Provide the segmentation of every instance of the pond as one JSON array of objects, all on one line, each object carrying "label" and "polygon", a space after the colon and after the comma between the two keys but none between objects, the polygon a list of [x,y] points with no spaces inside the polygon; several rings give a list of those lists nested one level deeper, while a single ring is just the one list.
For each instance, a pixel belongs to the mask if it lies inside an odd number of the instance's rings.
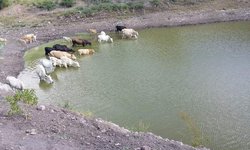
[{"label": "pond", "polygon": [[[114,33],[110,34],[114,39],[114,43],[95,43],[91,46],[97,51],[94,55],[77,57],[81,67],[77,69],[69,68],[58,68],[51,74],[55,82],[52,86],[40,82],[33,70],[35,65],[40,58],[44,57],[44,47],[56,43],[68,44],[62,40],[58,40],[27,51],[25,55],[26,68],[18,77],[25,82],[26,87],[35,89],[39,99],[40,103],[58,105],[62,106],[67,104],[75,110],[88,115],[93,115],[113,122],[129,129],[148,131],[167,138],[177,140],[190,145],[202,145],[215,150],[242,150],[250,149],[250,22],[232,22],[230,23],[221,23],[180,27],[146,29],[139,31],[139,40],[129,40],[121,39],[119,34]],[[93,38],[87,35],[81,34],[87,38]]]}]

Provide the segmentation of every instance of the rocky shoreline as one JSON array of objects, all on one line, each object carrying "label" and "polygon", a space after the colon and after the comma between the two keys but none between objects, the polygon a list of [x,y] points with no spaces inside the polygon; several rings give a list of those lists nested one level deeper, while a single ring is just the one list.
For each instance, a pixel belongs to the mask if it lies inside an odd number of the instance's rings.
[{"label": "rocky shoreline", "polygon": [[[162,138],[149,133],[132,132],[100,119],[88,118],[73,112],[52,106],[46,106],[44,112],[33,107],[23,106],[32,117],[26,120],[25,118],[16,116],[10,117],[5,116],[8,104],[2,100],[0,107],[0,149],[63,149],[67,150],[74,149],[105,149],[109,150],[126,149],[157,149],[186,150],[207,149],[205,148],[194,148],[178,142]],[[3,58],[0,61],[0,82],[5,83],[5,79],[7,75],[17,76],[24,67],[23,55],[26,50],[55,39],[62,38],[62,36],[71,36],[80,32],[86,32],[87,29],[94,28],[100,31],[114,31],[114,25],[121,23],[132,28],[139,29],[154,27],[162,27],[186,25],[228,21],[239,21],[250,20],[250,8],[243,9],[215,10],[180,12],[177,13],[168,11],[152,13],[139,16],[135,16],[122,20],[114,18],[107,18],[99,19],[89,18],[78,22],[57,24],[56,22],[46,24],[35,28],[26,27],[12,28],[2,27],[0,31],[0,37],[6,38],[8,41],[5,47],[1,49]],[[18,42],[18,38],[27,33],[36,33],[38,37],[36,42],[31,44],[26,47]],[[0,90],[0,100],[8,93]],[[26,130],[32,130],[32,134]]]}]

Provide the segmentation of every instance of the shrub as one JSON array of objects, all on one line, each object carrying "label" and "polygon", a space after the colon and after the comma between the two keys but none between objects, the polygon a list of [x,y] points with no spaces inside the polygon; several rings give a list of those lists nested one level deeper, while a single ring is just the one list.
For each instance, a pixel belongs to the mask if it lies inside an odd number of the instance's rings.
[{"label": "shrub", "polygon": [[[138,2],[122,3],[113,3],[109,2],[109,0],[106,0],[107,2],[104,3],[104,0],[100,3],[95,5],[91,5],[87,7],[78,7],[74,10],[72,11],[68,11],[64,13],[64,16],[68,16],[73,15],[77,13],[81,14],[81,16],[88,17],[94,15],[96,13],[104,11],[109,12],[124,11],[128,10],[132,10],[134,11],[139,9],[143,9],[144,7],[143,3],[142,2]],[[101,1],[95,1],[96,3]]]},{"label": "shrub", "polygon": [[110,0],[90,0],[90,3],[96,4],[105,3],[109,3],[113,1]]},{"label": "shrub", "polygon": [[54,9],[56,7],[56,3],[51,0],[42,0],[44,1],[39,1],[36,5],[35,3],[36,7],[43,9],[48,10],[48,11]]},{"label": "shrub", "polygon": [[160,6],[161,1],[159,0],[151,0],[150,2],[153,6],[157,7]]},{"label": "shrub", "polygon": [[12,0],[0,0],[0,9],[2,9],[2,8],[10,6],[12,4]]},{"label": "shrub", "polygon": [[135,10],[139,9],[143,9],[144,7],[143,2],[132,2],[134,3],[130,2],[128,4],[127,2],[129,9],[131,9]]},{"label": "shrub", "polygon": [[76,3],[75,0],[62,0],[60,4],[62,6],[67,7],[71,7]]},{"label": "shrub", "polygon": [[22,91],[17,91],[15,95],[11,96],[7,96],[6,99],[8,103],[9,101],[10,107],[10,111],[7,113],[10,115],[20,114],[23,113],[22,109],[19,107],[18,102],[22,102],[26,104],[33,105],[37,104],[38,100],[38,98],[35,94],[35,91],[33,89],[29,90],[30,89],[26,89]]},{"label": "shrub", "polygon": [[96,12],[97,11],[93,9],[88,7],[79,7],[75,9],[78,11],[76,12],[78,12],[83,16],[88,17],[92,15],[94,15],[92,14]]}]

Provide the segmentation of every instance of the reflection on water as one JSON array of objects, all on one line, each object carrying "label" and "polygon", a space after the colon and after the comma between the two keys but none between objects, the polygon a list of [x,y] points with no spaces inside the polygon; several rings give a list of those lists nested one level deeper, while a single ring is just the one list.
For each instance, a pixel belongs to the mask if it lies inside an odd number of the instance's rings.
[{"label": "reflection on water", "polygon": [[[26,53],[26,68],[19,76],[25,83],[27,87],[36,89],[41,103],[58,105],[68,101],[75,110],[82,112],[90,112],[95,115],[129,128],[137,127],[140,122],[149,126],[147,130],[162,136],[181,141],[185,143],[199,145],[200,142],[205,146],[217,150],[241,150],[250,149],[250,108],[250,41],[250,29],[249,22],[236,22],[232,23],[226,23],[170,28],[148,29],[140,31],[138,40],[126,40],[115,34],[110,35],[114,38],[114,43],[92,44],[96,52],[93,56],[77,56],[81,67],[77,69],[67,68],[59,68],[51,74],[55,82],[52,86],[40,83],[38,77],[34,74],[33,69],[39,58],[44,57],[43,45]],[[184,113],[180,117],[180,111]]]},{"label": "reflection on water", "polygon": [[187,126],[189,130],[192,134],[192,146],[196,147],[202,145],[203,145],[202,133],[201,132],[199,128],[190,115],[185,112],[180,112],[179,114],[181,119],[184,121]]}]

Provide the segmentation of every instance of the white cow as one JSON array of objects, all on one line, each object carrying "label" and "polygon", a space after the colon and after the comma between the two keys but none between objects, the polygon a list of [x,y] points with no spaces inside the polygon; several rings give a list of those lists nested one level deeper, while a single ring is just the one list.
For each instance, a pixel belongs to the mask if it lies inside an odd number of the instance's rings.
[{"label": "white cow", "polygon": [[53,65],[52,60],[44,59],[40,59],[39,62],[45,69],[46,73],[49,74],[53,72],[55,68]]},{"label": "white cow", "polygon": [[69,37],[63,36],[63,39],[67,41],[68,42],[72,42],[72,39]]},{"label": "white cow", "polygon": [[73,61],[73,60],[65,56],[63,56],[62,58],[61,56],[62,63],[65,64],[67,64],[65,65],[67,66],[63,65],[67,68],[66,66],[79,67],[80,67],[79,63],[77,61]]},{"label": "white cow", "polygon": [[4,84],[0,82],[0,91],[4,91],[7,92],[12,91],[12,87],[11,89],[10,85],[6,84]]},{"label": "white cow", "polygon": [[138,33],[138,32],[133,29],[122,29],[122,38],[133,38],[137,39],[139,34]]},{"label": "white cow", "polygon": [[98,42],[100,43],[103,42],[101,41],[110,42],[108,41],[113,42],[113,39],[103,31],[101,31],[101,32],[98,36]]},{"label": "white cow", "polygon": [[79,55],[87,55],[92,54],[96,51],[93,49],[78,49]]},{"label": "white cow", "polygon": [[44,67],[40,64],[39,63],[36,67],[36,72],[40,79],[41,80],[45,81],[46,83],[50,84],[54,82],[50,75],[47,75]]},{"label": "white cow", "polygon": [[24,89],[24,85],[22,81],[12,76],[7,76],[7,78],[6,79],[8,84],[13,88],[19,90],[23,90]]},{"label": "white cow", "polygon": [[63,63],[62,65],[62,60],[55,57],[51,57],[53,56],[49,57],[52,62],[52,64],[55,68],[57,66],[62,67]]}]

